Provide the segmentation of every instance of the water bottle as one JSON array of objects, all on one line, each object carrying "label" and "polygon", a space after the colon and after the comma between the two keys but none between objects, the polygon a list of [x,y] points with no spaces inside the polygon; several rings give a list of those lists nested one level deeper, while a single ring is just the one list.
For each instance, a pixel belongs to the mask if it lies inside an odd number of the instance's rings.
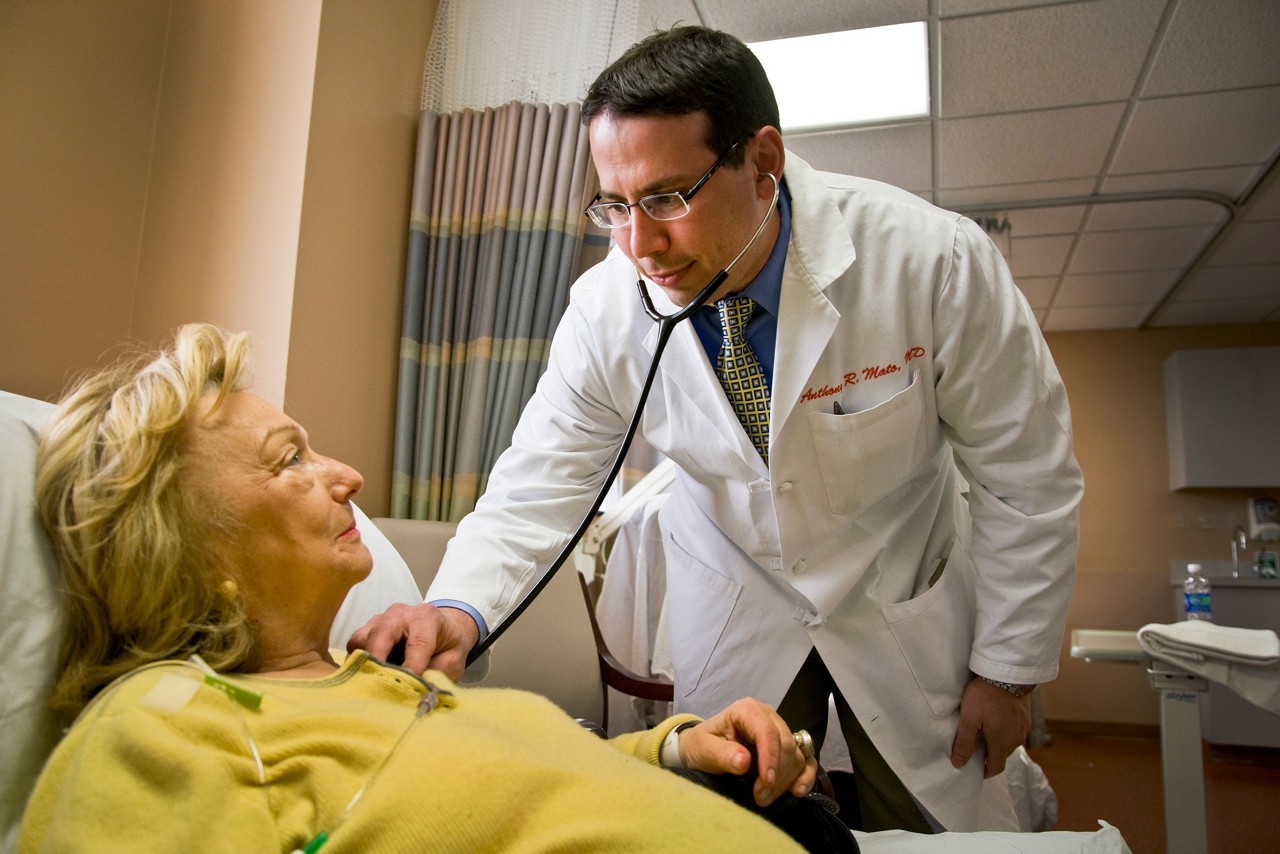
[{"label": "water bottle", "polygon": [[1256,576],[1263,578],[1275,579],[1280,573],[1280,560],[1276,551],[1269,549],[1269,542],[1264,542],[1261,550],[1256,553],[1253,569]]},{"label": "water bottle", "polygon": [[1211,620],[1212,613],[1211,604],[1211,585],[1207,578],[1200,574],[1201,565],[1197,563],[1188,563],[1187,568],[1188,576],[1184,582],[1184,597],[1186,620]]}]

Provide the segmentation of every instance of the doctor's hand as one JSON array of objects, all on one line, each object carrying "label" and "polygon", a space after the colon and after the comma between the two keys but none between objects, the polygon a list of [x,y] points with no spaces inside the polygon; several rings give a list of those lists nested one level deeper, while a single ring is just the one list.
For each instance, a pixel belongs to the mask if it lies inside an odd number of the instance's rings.
[{"label": "doctor's hand", "polygon": [[985,744],[984,778],[995,776],[1004,770],[1006,760],[1018,746],[1024,744],[1031,725],[1031,695],[1018,697],[975,676],[966,687],[961,700],[959,725],[951,750],[951,762],[956,769],[964,766],[973,754],[979,736]]},{"label": "doctor's hand", "polygon": [[411,673],[420,674],[429,669],[439,670],[451,679],[458,680],[465,669],[467,655],[479,638],[479,629],[470,615],[458,608],[440,607],[425,603],[413,606],[397,603],[373,618],[351,636],[347,645],[348,652],[361,647],[374,657],[385,661],[399,643],[404,643],[403,661],[398,663]]},{"label": "doctor's hand", "polygon": [[770,706],[752,699],[743,699],[735,702],[722,712],[678,734],[680,758],[686,768],[718,774],[725,773],[740,776],[749,772],[754,762],[758,774],[753,786],[753,796],[758,805],[767,806],[787,790],[800,798],[812,789],[816,780],[817,764],[815,759],[806,759],[794,742],[789,728]]}]

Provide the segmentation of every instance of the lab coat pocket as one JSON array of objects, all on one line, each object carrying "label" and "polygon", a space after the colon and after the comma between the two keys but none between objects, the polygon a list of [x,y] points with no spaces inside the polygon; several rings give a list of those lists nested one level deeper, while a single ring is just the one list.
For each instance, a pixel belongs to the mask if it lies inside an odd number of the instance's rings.
[{"label": "lab coat pocket", "polygon": [[927,455],[927,432],[924,419],[925,393],[919,370],[912,373],[910,385],[884,402],[869,409],[839,415],[817,410],[809,412],[809,422],[831,511],[838,515],[856,515],[906,483],[921,466]]},{"label": "lab coat pocket", "polygon": [[972,615],[972,578],[953,556],[936,582],[922,593],[906,601],[883,606],[882,612],[922,694],[935,716],[946,716],[956,712],[963,691],[969,679],[969,658],[974,638]]},{"label": "lab coat pocket", "polygon": [[676,686],[685,697],[697,689],[712,653],[720,642],[742,589],[741,583],[725,576],[703,563],[683,549],[673,537],[668,539],[667,589],[666,604],[671,632]]}]

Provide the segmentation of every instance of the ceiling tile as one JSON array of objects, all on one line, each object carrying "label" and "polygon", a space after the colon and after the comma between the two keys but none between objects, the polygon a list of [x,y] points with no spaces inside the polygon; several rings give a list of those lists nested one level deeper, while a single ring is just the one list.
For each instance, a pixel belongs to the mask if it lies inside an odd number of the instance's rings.
[{"label": "ceiling tile", "polygon": [[1054,307],[1050,309],[1042,326],[1045,331],[1064,331],[1098,329],[1137,328],[1149,309],[1149,305],[1117,305],[1115,306],[1078,306]]},{"label": "ceiling tile", "polygon": [[1011,225],[1011,234],[1023,237],[1040,236],[1071,233],[1078,230],[1085,210],[1083,206],[1058,207],[1027,209],[1009,211],[1007,215]]},{"label": "ceiling tile", "polygon": [[952,117],[1077,105],[1092,102],[1125,100],[1132,95],[1164,2],[1098,2],[1064,5],[942,21],[940,28],[941,116]]},{"label": "ceiling tile", "polygon": [[1145,270],[1180,270],[1187,266],[1212,234],[1214,229],[1204,226],[1188,226],[1173,228],[1087,233],[1082,235],[1068,272],[1072,274]]},{"label": "ceiling tile", "polygon": [[[1151,325],[1157,327],[1193,325],[1255,323],[1268,321],[1280,308],[1280,298],[1252,300],[1229,300],[1173,302],[1165,306],[1151,321]],[[1277,331],[1280,335],[1280,326]]]},{"label": "ceiling tile", "polygon": [[696,5],[705,13],[705,25],[728,31],[747,42],[758,41],[924,20],[928,17],[928,0],[859,0],[855,4],[844,0],[807,0],[801,3],[780,3],[775,0],[700,0]]},{"label": "ceiling tile", "polygon": [[1280,219],[1280,181],[1273,176],[1271,180],[1255,192],[1255,196],[1251,199],[1249,209],[1244,218],[1245,221],[1271,220]]},{"label": "ceiling tile", "polygon": [[1212,202],[1194,199],[1158,200],[1102,204],[1093,206],[1088,222],[1088,230],[1092,232],[1111,230],[1125,230],[1144,227],[1162,227],[1220,223],[1227,215],[1227,209]]},{"label": "ceiling tile", "polygon": [[1106,177],[1103,184],[1103,194],[1118,193],[1181,190],[1200,190],[1219,193],[1231,200],[1239,199],[1256,178],[1260,170],[1255,166],[1228,167],[1138,174],[1112,175]]},{"label": "ceiling tile", "polygon": [[870,178],[912,191],[928,190],[932,185],[931,131],[927,122],[886,128],[860,129],[822,134],[786,135],[786,146],[816,169]]},{"label": "ceiling tile", "polygon": [[939,10],[941,15],[946,16],[962,15],[1019,8],[1029,8],[1055,2],[1057,0],[939,0]]},{"label": "ceiling tile", "polygon": [[1269,299],[1280,295],[1280,264],[1225,266],[1206,265],[1195,271],[1181,287],[1177,295],[1178,300],[1195,301],[1214,299]]},{"label": "ceiling tile", "polygon": [[1016,280],[1041,276],[1056,276],[1062,272],[1070,248],[1074,240],[1073,236],[1059,236],[1053,237],[1013,238],[1011,254],[1008,260],[1011,272]]},{"label": "ceiling tile", "polygon": [[1110,169],[1115,173],[1147,172],[1264,163],[1274,154],[1280,131],[1280,85],[1262,88],[1207,94],[1181,96],[1139,101]]},{"label": "ceiling tile", "polygon": [[1152,68],[1144,95],[1174,94],[1262,85],[1280,84],[1280,6],[1272,0],[1180,0]]},{"label": "ceiling tile", "polygon": [[1280,220],[1254,222],[1240,222],[1223,239],[1214,250],[1209,260],[1218,265],[1263,264],[1280,263]]},{"label": "ceiling tile", "polygon": [[965,214],[974,218],[984,216],[1008,220],[1010,225],[1010,234],[1025,238],[1039,236],[1071,234],[1079,230],[1086,206],[1071,206],[1006,210],[998,207],[983,211],[967,209]]},{"label": "ceiling tile", "polygon": [[1145,271],[1126,273],[1112,273],[1066,276],[1054,303],[1054,307],[1081,306],[1154,304],[1174,283],[1179,272],[1170,270],[1166,271]]},{"label": "ceiling tile", "polygon": [[679,24],[702,24],[693,0],[639,0],[637,11],[637,23],[636,42],[658,30],[666,29]]},{"label": "ceiling tile", "polygon": [[1124,109],[1121,105],[1100,105],[967,119],[945,120],[939,124],[939,186],[945,188],[1075,178],[1096,174],[1102,167]]},{"label": "ceiling tile", "polygon": [[1029,200],[1049,200],[1087,195],[1092,192],[1095,181],[1091,178],[1063,181],[1031,182],[1016,184],[959,188],[939,191],[940,205],[953,209],[978,210],[987,205],[986,210],[998,209],[1001,203]]},{"label": "ceiling tile", "polygon": [[1049,306],[1059,282],[1059,276],[1042,276],[1040,277],[1027,277],[1016,280],[1016,284],[1026,298],[1030,306],[1034,309],[1043,309]]}]

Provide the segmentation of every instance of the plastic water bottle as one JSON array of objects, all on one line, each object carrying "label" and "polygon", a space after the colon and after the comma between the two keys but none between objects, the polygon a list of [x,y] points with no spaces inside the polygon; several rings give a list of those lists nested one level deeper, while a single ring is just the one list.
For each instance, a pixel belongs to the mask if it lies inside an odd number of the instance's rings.
[{"label": "plastic water bottle", "polygon": [[1184,582],[1184,598],[1186,619],[1210,621],[1212,616],[1211,599],[1211,585],[1207,578],[1200,574],[1201,565],[1197,563],[1188,563],[1187,568],[1188,576]]}]

